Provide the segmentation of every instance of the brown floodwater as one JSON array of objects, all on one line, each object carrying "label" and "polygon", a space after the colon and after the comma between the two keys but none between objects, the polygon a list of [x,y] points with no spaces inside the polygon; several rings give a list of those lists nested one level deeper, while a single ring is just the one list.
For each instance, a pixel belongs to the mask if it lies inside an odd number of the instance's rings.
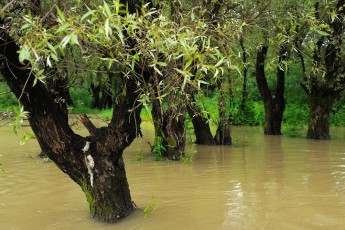
[{"label": "brown floodwater", "polygon": [[[11,127],[0,127],[0,163],[6,173],[0,175],[0,230],[18,230],[93,229],[208,229],[345,229],[345,128],[335,128],[330,131],[334,139],[330,141],[316,141],[298,138],[267,136],[262,135],[262,129],[253,127],[237,127],[233,129],[234,146],[188,146],[188,152],[194,154],[193,162],[188,164],[166,161],[154,162],[148,153],[149,149],[147,141],[152,141],[152,127],[144,123],[143,130],[145,138],[137,140],[125,152],[124,156],[132,198],[139,208],[129,217],[115,224],[106,224],[95,221],[88,214],[88,205],[81,189],[52,163],[34,157],[40,150],[35,140],[30,140],[24,145],[19,145],[20,137],[14,135]],[[153,202],[152,193],[160,206],[145,220],[143,210],[145,206]],[[146,158],[140,162],[136,159],[143,153]]]}]

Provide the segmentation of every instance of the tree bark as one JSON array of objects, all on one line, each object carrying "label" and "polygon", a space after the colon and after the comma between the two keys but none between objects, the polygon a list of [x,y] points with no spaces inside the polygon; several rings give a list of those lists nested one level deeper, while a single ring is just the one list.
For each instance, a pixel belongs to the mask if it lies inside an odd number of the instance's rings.
[{"label": "tree bark", "polygon": [[[68,124],[68,117],[66,105],[54,102],[54,95],[40,82],[33,86],[34,76],[30,73],[30,66],[23,66],[18,59],[18,47],[12,38],[7,35],[5,30],[1,30],[0,49],[2,67],[1,72],[11,89],[29,114],[29,121],[32,128],[42,149],[53,162],[74,181],[81,186],[89,203],[91,217],[106,222],[115,222],[133,212],[134,208],[131,198],[122,156],[123,151],[134,139],[140,133],[140,107],[137,103],[136,83],[129,78],[125,84],[127,94],[119,94],[111,122],[108,126],[98,129],[96,133],[84,138],[74,133]],[[131,108],[139,108],[132,112]]]},{"label": "tree bark", "polygon": [[[256,79],[260,94],[263,100],[264,104],[265,113],[264,132],[265,135],[281,135],[281,126],[285,104],[284,93],[285,85],[285,71],[277,66],[277,82],[275,95],[272,96],[271,92],[269,88],[265,74],[265,68],[264,70],[266,56],[268,51],[268,45],[264,45],[257,51],[256,70]],[[279,57],[280,61],[283,61],[285,59],[286,47],[283,45],[280,46]]]},{"label": "tree bark", "polygon": [[311,93],[310,98],[310,107],[309,122],[307,136],[308,139],[312,139],[329,140],[330,138],[330,134],[329,130],[330,126],[329,119],[330,114],[335,99],[332,93],[328,93],[324,91],[315,92]]},{"label": "tree bark", "polygon": [[217,84],[219,95],[218,101],[219,121],[218,125],[214,139],[217,144],[220,145],[231,145],[232,143],[231,133],[230,118],[227,113],[226,108],[226,102],[225,93],[221,83],[225,83],[219,80],[218,79]]},{"label": "tree bark", "polygon": [[212,135],[209,124],[208,123],[206,118],[202,116],[202,113],[198,107],[195,101],[193,92],[191,92],[190,96],[191,100],[187,105],[187,109],[188,113],[192,120],[192,122],[194,129],[194,131],[196,138],[195,144],[206,145],[215,145],[216,143]]},{"label": "tree bark", "polygon": [[185,122],[185,118],[186,110],[185,106],[181,104],[178,112],[169,110],[164,113],[163,120],[163,134],[167,143],[167,155],[168,159],[173,160],[179,160],[185,153],[186,133]]},{"label": "tree bark", "polygon": [[240,39],[240,45],[242,49],[242,53],[243,71],[243,78],[242,95],[241,105],[240,107],[242,111],[245,111],[246,106],[247,92],[247,75],[248,71],[247,64],[247,53],[244,45],[244,41],[243,34]]},{"label": "tree bark", "polygon": [[[310,108],[307,138],[312,139],[330,139],[329,126],[329,117],[334,102],[344,90],[345,81],[344,76],[345,72],[344,63],[345,56],[343,53],[343,42],[345,10],[344,6],[345,2],[344,0],[338,0],[334,6],[334,11],[337,11],[337,18],[331,22],[329,18],[326,18],[326,23],[328,23],[332,30],[332,34],[325,36],[321,36],[317,41],[313,55],[313,69],[319,70],[323,71],[310,71],[309,79],[305,79],[305,86],[304,88],[310,99]],[[323,20],[322,15],[319,11],[322,7],[318,1],[315,5],[315,15],[317,20]]]}]

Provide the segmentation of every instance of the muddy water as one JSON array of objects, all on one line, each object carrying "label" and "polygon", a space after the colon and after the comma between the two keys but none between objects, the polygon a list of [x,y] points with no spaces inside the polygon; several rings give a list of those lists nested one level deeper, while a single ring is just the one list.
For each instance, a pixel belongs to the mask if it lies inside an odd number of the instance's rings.
[{"label": "muddy water", "polygon": [[[88,217],[88,205],[80,188],[76,185],[52,163],[32,158],[39,150],[36,141],[29,141],[23,146],[19,145],[19,138],[13,134],[10,127],[0,127],[0,163],[6,172],[0,176],[0,230],[21,229],[48,229],[84,229],[206,229],[345,229],[345,129],[332,129],[333,141],[309,141],[303,138],[297,139],[285,137],[264,137],[260,128],[234,128],[235,147],[207,147],[197,146],[188,150],[194,153],[194,161],[189,164],[164,161],[155,163],[147,154],[148,148],[147,142],[153,136],[150,127],[144,126],[145,139],[136,141],[125,153],[127,173],[133,199],[140,208],[132,215],[117,224],[102,224]],[[159,205],[158,209],[145,220],[143,210],[146,205],[152,202],[152,192]],[[147,157],[142,161],[136,161],[138,153],[144,153]]]}]

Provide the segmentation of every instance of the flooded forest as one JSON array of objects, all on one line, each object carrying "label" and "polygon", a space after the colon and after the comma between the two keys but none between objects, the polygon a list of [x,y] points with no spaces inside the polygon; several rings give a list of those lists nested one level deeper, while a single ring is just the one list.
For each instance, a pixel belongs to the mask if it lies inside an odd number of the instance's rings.
[{"label": "flooded forest", "polygon": [[345,128],[345,64],[345,0],[323,1],[311,1],[197,0],[152,1],[112,0],[95,1],[79,0],[57,1],[35,0],[7,0],[0,3],[0,229],[284,229],[342,229],[345,223],[342,210],[345,203],[345,152],[344,148]]}]

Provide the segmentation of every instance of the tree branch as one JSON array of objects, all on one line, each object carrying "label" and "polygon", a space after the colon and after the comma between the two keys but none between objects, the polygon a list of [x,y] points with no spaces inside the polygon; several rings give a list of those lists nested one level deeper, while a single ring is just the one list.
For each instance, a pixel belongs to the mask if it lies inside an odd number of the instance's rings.
[{"label": "tree branch", "polygon": [[94,136],[97,135],[98,131],[98,128],[96,127],[95,126],[90,120],[87,116],[86,114],[82,114],[81,116],[80,114],[78,118],[80,121],[89,132],[90,134]]}]

